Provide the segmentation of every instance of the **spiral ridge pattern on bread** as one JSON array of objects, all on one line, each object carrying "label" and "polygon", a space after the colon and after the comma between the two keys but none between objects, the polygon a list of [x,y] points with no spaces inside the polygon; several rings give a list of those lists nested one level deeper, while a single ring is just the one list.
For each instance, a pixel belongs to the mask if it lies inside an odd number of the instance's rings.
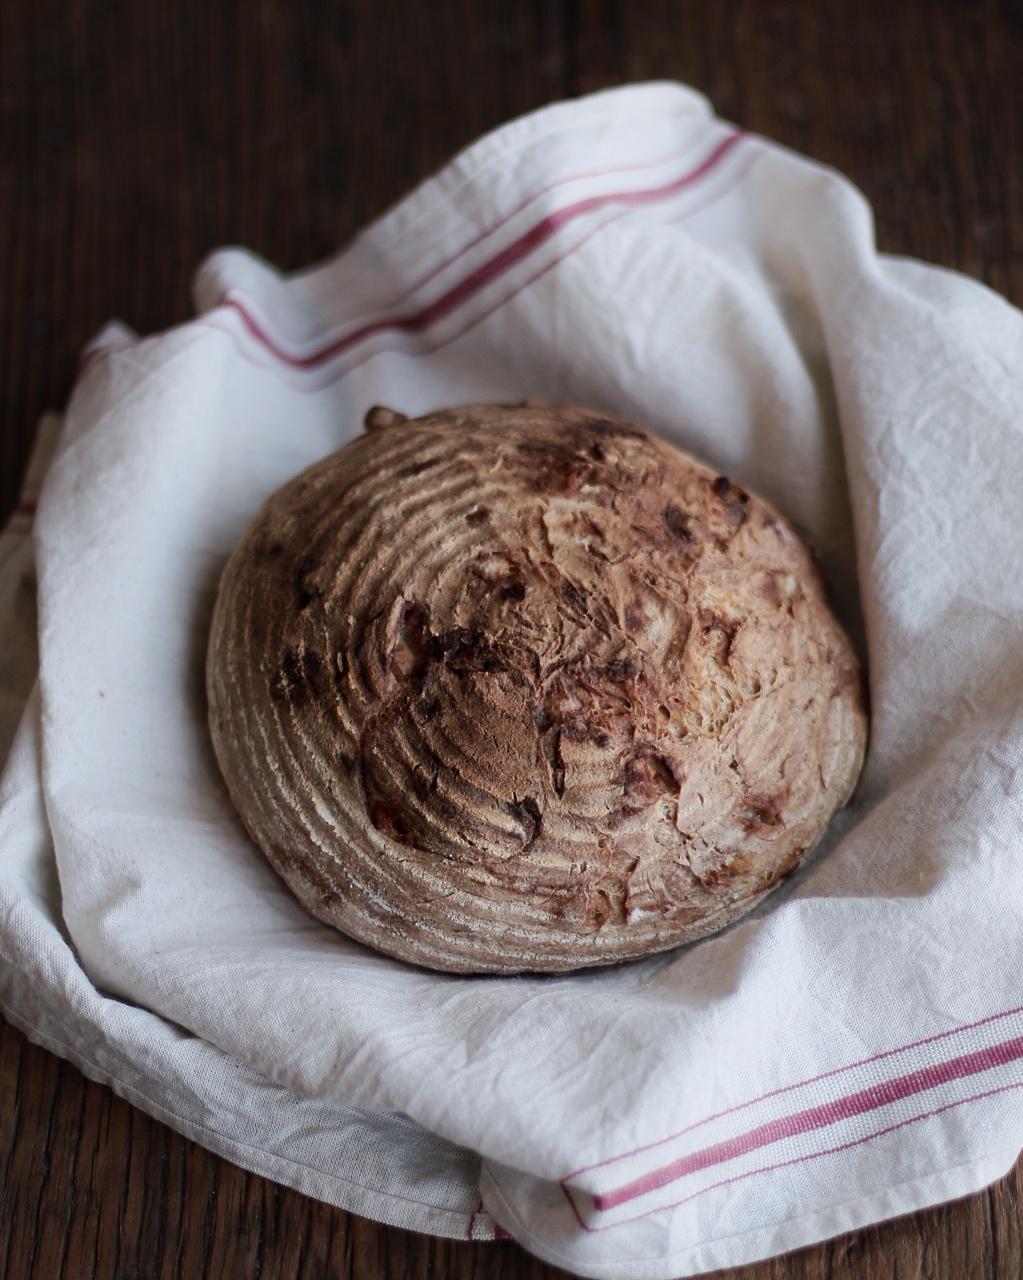
[{"label": "spiral ridge pattern on bread", "polygon": [[468,405],[410,421],[386,409],[370,411],[367,433],[290,481],[266,502],[224,571],[211,632],[208,681],[212,740],[234,803],[251,837],[309,912],[354,938],[404,960],[455,972],[565,971],[660,951],[715,931],[748,910],[797,866],[853,789],[863,758],[866,723],[860,668],[828,606],[818,569],[806,545],[770,505],[636,426],[580,408],[527,402],[516,406]]}]

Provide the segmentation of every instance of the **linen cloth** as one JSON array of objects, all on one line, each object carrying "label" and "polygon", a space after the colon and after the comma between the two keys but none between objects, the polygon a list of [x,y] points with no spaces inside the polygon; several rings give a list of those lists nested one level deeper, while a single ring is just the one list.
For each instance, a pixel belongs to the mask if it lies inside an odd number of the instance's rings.
[{"label": "linen cloth", "polygon": [[[183,1133],[244,1166],[358,1213],[416,1230],[486,1239],[503,1230],[540,1256],[584,1275],[658,1280],[746,1262],[982,1187],[1009,1169],[1023,1144],[1023,635],[1023,320],[1004,300],[963,276],[875,252],[869,206],[842,176],[718,120],[698,93],[664,82],[611,90],[525,116],[474,144],[325,265],[288,277],[240,248],[216,252],[197,273],[195,320],[151,338],[111,325],[91,346],[64,417],[44,420],[23,503],[0,544],[0,750],[8,752],[0,793],[0,1007],[26,1033]],[[574,401],[642,422],[778,504],[817,544],[838,611],[868,663],[873,729],[862,785],[809,865],[753,915],[715,938],[639,963],[566,977],[465,978],[432,974],[377,955],[308,918],[243,834],[218,775],[206,732],[203,675],[207,629],[219,571],[262,499],[295,472],[353,437],[374,402],[414,415],[451,403],[529,398]]]}]

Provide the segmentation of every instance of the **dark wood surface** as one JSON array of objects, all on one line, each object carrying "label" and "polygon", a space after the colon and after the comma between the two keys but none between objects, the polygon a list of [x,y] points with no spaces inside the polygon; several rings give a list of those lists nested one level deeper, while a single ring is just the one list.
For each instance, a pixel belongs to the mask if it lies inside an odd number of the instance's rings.
[{"label": "dark wood surface", "polygon": [[[721,114],[847,171],[874,204],[880,245],[970,272],[1021,304],[1023,287],[1023,4],[960,0],[410,0],[4,0],[0,13],[0,518],[13,507],[37,415],[65,401],[80,346],[112,315],[146,332],[187,318],[190,273],[207,249],[242,242],[288,269],[325,255],[479,132],[546,101],[629,80],[678,77],[707,92]],[[354,1277],[358,1280],[537,1280],[559,1276],[510,1244],[476,1245],[431,1240],[350,1217],[244,1172],[175,1135],[0,1023],[0,1275],[11,1280],[147,1280],[151,1277]],[[730,1275],[733,1279],[1016,1280],[1023,1275],[1023,1175],[1016,1174],[989,1192]]]}]

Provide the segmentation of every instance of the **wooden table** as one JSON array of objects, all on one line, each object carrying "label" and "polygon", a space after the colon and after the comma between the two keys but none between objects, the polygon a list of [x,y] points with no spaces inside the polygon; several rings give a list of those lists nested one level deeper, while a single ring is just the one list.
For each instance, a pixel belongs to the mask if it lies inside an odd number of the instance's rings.
[{"label": "wooden table", "polygon": [[[846,171],[875,206],[880,245],[964,270],[1023,303],[1023,10],[1007,0],[591,0],[177,0],[6,0],[0,18],[0,295],[3,299],[0,517],[12,508],[37,415],[66,399],[78,349],[109,316],[148,332],[187,318],[189,275],[206,250],[226,242],[244,243],[288,269],[330,253],[360,226],[483,130],[547,101],[627,80],[676,77],[704,90],[722,114]],[[0,1024],[0,1274],[10,1280],[147,1280],[151,1277],[354,1277],[358,1280],[521,1280],[559,1275],[509,1244],[479,1245],[431,1240],[359,1220],[250,1175],[184,1140]],[[1023,1174],[1017,1173],[988,1193],[729,1275],[735,1280],[817,1278],[1000,1280],[1023,1276]]]}]

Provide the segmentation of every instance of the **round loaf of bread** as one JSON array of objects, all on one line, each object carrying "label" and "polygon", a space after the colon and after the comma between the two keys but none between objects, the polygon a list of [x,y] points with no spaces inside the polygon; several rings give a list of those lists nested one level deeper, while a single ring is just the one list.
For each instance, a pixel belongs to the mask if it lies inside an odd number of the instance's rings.
[{"label": "round loaf of bread", "polygon": [[633,424],[572,406],[531,403],[450,408],[412,421],[387,409],[370,410],[365,434],[288,482],[267,501],[225,568],[215,609],[208,659],[210,722],[218,762],[245,828],[301,903],[318,919],[391,956],[452,972],[564,971],[637,957],[697,939],[737,919],[796,868],[852,791],[863,760],[867,726],[860,667],[826,600],[820,573],[805,543],[770,505]]}]

